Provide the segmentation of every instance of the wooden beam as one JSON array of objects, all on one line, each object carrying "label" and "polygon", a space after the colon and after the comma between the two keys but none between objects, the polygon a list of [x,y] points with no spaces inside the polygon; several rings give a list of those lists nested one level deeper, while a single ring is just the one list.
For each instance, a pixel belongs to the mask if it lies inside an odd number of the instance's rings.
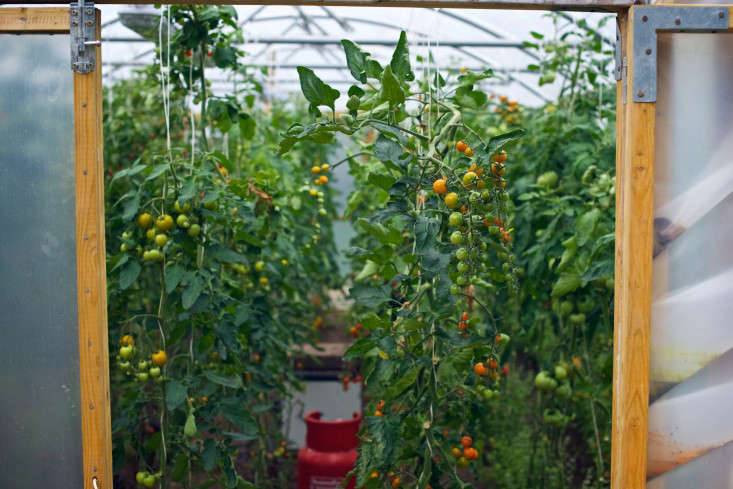
[{"label": "wooden beam", "polygon": [[60,7],[40,8],[0,8],[0,33],[13,33],[17,34],[28,33],[68,33],[70,29],[69,9]]},{"label": "wooden beam", "polygon": [[[76,229],[81,405],[81,424],[82,428],[84,489],[94,489],[93,478],[97,478],[97,487],[101,489],[112,488],[112,454],[107,320],[103,165],[101,55],[101,48],[96,45],[97,65],[95,71],[85,74],[74,73],[74,91],[76,178]],[[99,39],[101,20],[100,11],[96,10],[96,34]]]},{"label": "wooden beam", "polygon": [[617,156],[620,164],[617,168],[617,214],[615,272],[614,357],[613,380],[611,489],[644,489],[646,484],[647,437],[648,431],[650,334],[654,175],[655,111],[656,103],[633,103],[631,81],[633,77],[633,19],[635,8],[631,7],[627,19],[621,18],[624,29],[624,55],[628,62],[626,104],[618,105],[618,112],[623,115],[617,124],[621,131],[617,134]]},{"label": "wooden beam", "polygon": [[[162,0],[161,4],[215,4],[238,5],[281,5],[314,6],[331,7],[335,6],[388,7],[441,8],[474,9],[499,9],[544,10],[593,11],[603,11],[616,12],[629,7],[634,4],[634,0],[269,0],[205,0],[201,1],[189,0]],[[25,1],[17,0],[10,0],[9,4],[17,3],[28,4],[38,3],[49,4],[64,4],[68,3],[57,0],[46,1],[40,0]],[[127,0],[125,4],[154,4],[149,0]],[[97,4],[119,4],[120,0],[97,0]]]}]

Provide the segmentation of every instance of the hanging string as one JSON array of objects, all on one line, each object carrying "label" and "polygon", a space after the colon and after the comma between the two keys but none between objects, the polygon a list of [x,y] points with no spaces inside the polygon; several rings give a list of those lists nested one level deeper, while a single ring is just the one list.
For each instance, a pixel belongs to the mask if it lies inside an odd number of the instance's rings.
[{"label": "hanging string", "polygon": [[193,53],[190,58],[189,73],[189,99],[188,103],[190,116],[191,126],[191,166],[189,170],[189,175],[191,175],[193,170],[195,147],[195,133],[195,118],[193,106],[193,97],[191,96],[193,88],[193,72],[194,58]]},{"label": "hanging string", "polygon": [[[170,6],[166,6],[165,10],[161,11],[161,15],[159,25],[159,46],[161,51],[160,60],[161,85],[166,131],[166,145],[169,162],[172,161],[172,157],[170,131]],[[166,12],[168,25],[166,31],[167,42],[165,46],[166,51],[166,63],[163,62],[163,23],[166,16]]]}]

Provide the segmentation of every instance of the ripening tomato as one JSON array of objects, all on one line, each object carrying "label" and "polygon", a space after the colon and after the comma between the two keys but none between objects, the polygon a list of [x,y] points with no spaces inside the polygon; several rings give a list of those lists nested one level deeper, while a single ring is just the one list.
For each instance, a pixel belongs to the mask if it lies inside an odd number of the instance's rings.
[{"label": "ripening tomato", "polygon": [[142,213],[144,214],[139,215],[137,220],[138,224],[142,229],[146,229],[150,227],[153,223],[153,219],[151,215],[147,213]]},{"label": "ripening tomato", "polygon": [[444,194],[447,192],[447,188],[446,181],[444,178],[439,178],[441,179],[436,179],[433,184],[433,190],[438,194]]},{"label": "ripening tomato", "polygon": [[458,141],[456,144],[456,148],[459,152],[464,153],[468,147],[466,143],[462,141]]},{"label": "ripening tomato", "polygon": [[171,216],[167,214],[163,214],[156,219],[155,225],[158,230],[165,231],[170,230],[173,226],[173,220]]},{"label": "ripening tomato", "polygon": [[451,193],[446,194],[444,198],[445,203],[448,208],[453,209],[457,207],[458,206],[459,198],[458,194],[454,192],[449,192]]},{"label": "ripening tomato", "polygon": [[472,439],[470,436],[464,435],[461,439],[461,444],[464,448],[472,446]]},{"label": "ripening tomato", "polygon": [[159,351],[151,355],[151,358],[154,364],[160,367],[164,366],[167,362],[167,355],[165,351],[163,350],[157,350]]}]

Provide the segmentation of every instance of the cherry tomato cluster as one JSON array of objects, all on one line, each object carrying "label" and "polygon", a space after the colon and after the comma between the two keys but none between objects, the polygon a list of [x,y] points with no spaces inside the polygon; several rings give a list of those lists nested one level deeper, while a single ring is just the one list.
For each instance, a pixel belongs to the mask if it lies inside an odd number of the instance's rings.
[{"label": "cherry tomato cluster", "polygon": [[361,330],[362,332],[363,327],[361,323],[357,323],[349,328],[349,332],[352,337],[357,338],[359,337]]},{"label": "cherry tomato cluster", "polygon": [[[507,182],[504,176],[506,169],[507,152],[502,150],[492,156],[490,165],[487,161],[472,161],[463,175],[454,174],[449,177],[441,176],[433,181],[433,191],[442,197],[447,209],[455,210],[448,216],[448,224],[458,229],[450,234],[450,242],[459,248],[455,251],[457,275],[451,288],[451,293],[458,295],[463,294],[463,287],[477,285],[491,289],[493,285],[488,280],[487,270],[492,266],[488,252],[489,246],[484,235],[496,236],[499,242],[495,247],[504,275],[501,280],[514,282],[516,271],[512,265],[514,258],[508,247],[512,239],[511,232],[499,216],[507,214],[505,208],[508,197],[506,190]],[[473,157],[474,153],[468,144],[459,140],[456,144],[456,150],[466,156]],[[464,319],[459,324],[459,330],[465,331],[468,323]],[[456,180],[455,191],[450,191],[452,177]],[[492,188],[488,188],[491,182]]]},{"label": "cherry tomato cluster", "polygon": [[131,335],[124,335],[120,341],[121,346],[118,353],[117,362],[118,366],[128,375],[133,375],[136,380],[144,383],[150,380],[160,383],[164,381],[161,369],[167,362],[167,355],[165,351],[161,350],[151,354],[151,360],[145,360],[143,354],[135,365],[134,361],[139,352]]},{"label": "cherry tomato cluster", "polygon": [[[194,239],[200,235],[201,229],[198,217],[189,215],[192,205],[188,202],[181,205],[177,200],[174,205],[177,216],[175,220],[168,213],[160,213],[156,219],[149,212],[143,212],[136,217],[137,229],[128,230],[122,233],[122,241],[119,251],[124,252],[135,250],[138,257],[142,257],[144,262],[155,262],[164,260],[166,250],[170,248],[172,240],[170,235],[175,233],[176,228],[181,231],[177,235]],[[216,207],[216,202],[207,202],[202,205],[207,208],[212,208]],[[147,241],[150,248],[144,249],[141,243]]]},{"label": "cherry tomato cluster", "polygon": [[514,100],[508,100],[507,96],[502,95],[499,98],[499,102],[494,110],[507,124],[517,124],[520,122],[519,109],[519,103]]},{"label": "cherry tomato cluster", "polygon": [[469,467],[470,461],[478,459],[479,455],[478,451],[472,446],[473,442],[472,438],[466,435],[461,438],[460,447],[455,447],[451,450],[457,461],[457,465],[462,468]]}]

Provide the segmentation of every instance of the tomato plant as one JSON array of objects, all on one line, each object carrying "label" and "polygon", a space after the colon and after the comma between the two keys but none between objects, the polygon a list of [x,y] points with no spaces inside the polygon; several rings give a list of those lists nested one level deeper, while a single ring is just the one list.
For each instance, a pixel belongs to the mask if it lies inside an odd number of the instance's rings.
[{"label": "tomato plant", "polygon": [[[501,336],[496,300],[499,288],[516,293],[518,286],[512,243],[511,201],[507,189],[508,178],[491,172],[491,159],[524,133],[521,129],[492,133],[468,121],[467,115],[486,109],[489,97],[477,87],[480,81],[493,76],[491,71],[418,79],[411,69],[406,34],[402,32],[389,65],[381,66],[369,53],[350,41],[342,41],[349,70],[357,82],[348,91],[348,113],[336,118],[334,101],[341,95],[306,67],[298,67],[302,90],[315,121],[295,124],[282,135],[282,154],[307,141],[329,142],[337,132],[367,139],[359,141],[359,152],[331,166],[349,163],[357,188],[349,197],[346,213],[358,232],[348,252],[356,271],[350,293],[355,303],[350,315],[364,328],[346,354],[346,361],[359,361],[367,395],[372,399],[361,435],[360,454],[355,472],[357,487],[380,487],[394,483],[415,487],[466,487],[458,471],[477,459],[483,446],[467,444],[454,456],[463,434],[475,432],[478,413],[499,396],[500,382],[496,361],[508,336]],[[495,367],[475,372],[472,366],[479,361]],[[511,167],[511,156],[500,164]],[[321,115],[320,107],[327,107],[331,111]]]},{"label": "tomato plant", "polygon": [[[334,212],[329,184],[313,185],[310,167],[325,161],[330,147],[310,144],[284,157],[277,156],[277,132],[305,114],[301,108],[276,104],[266,112],[255,105],[260,84],[240,66],[241,53],[236,48],[236,12],[230,7],[171,6],[169,15],[178,28],[159,58],[170,67],[162,72],[159,65],[147,68],[137,76],[108,89],[105,116],[107,164],[107,222],[109,305],[115,473],[133,470],[136,483],[148,488],[218,483],[223,487],[284,487],[291,461],[280,430],[280,405],[299,384],[289,354],[314,341],[327,290],[339,283],[329,216]],[[225,97],[210,93],[203,66],[210,62],[222,69],[246,74],[240,90]],[[190,115],[189,103],[201,104],[201,118]],[[155,116],[137,117],[142,108]],[[320,166],[324,178],[330,169]]]},{"label": "tomato plant", "polygon": [[[615,89],[608,75],[613,53],[604,48],[600,36],[587,24],[583,22],[551,39],[535,34],[533,41],[539,61],[540,84],[560,75],[562,84],[558,98],[534,109],[519,105],[515,112],[527,132],[509,156],[517,155],[517,164],[508,167],[515,182],[510,192],[517,205],[514,213],[516,265],[525,272],[518,294],[505,297],[505,313],[512,342],[503,361],[513,364],[507,372],[508,385],[502,409],[487,411],[482,425],[494,444],[480,478],[500,487],[607,487],[609,483],[613,312],[615,159]],[[507,122],[505,108],[484,119],[487,126],[510,127],[513,121]],[[496,102],[509,108],[511,100]]]}]

